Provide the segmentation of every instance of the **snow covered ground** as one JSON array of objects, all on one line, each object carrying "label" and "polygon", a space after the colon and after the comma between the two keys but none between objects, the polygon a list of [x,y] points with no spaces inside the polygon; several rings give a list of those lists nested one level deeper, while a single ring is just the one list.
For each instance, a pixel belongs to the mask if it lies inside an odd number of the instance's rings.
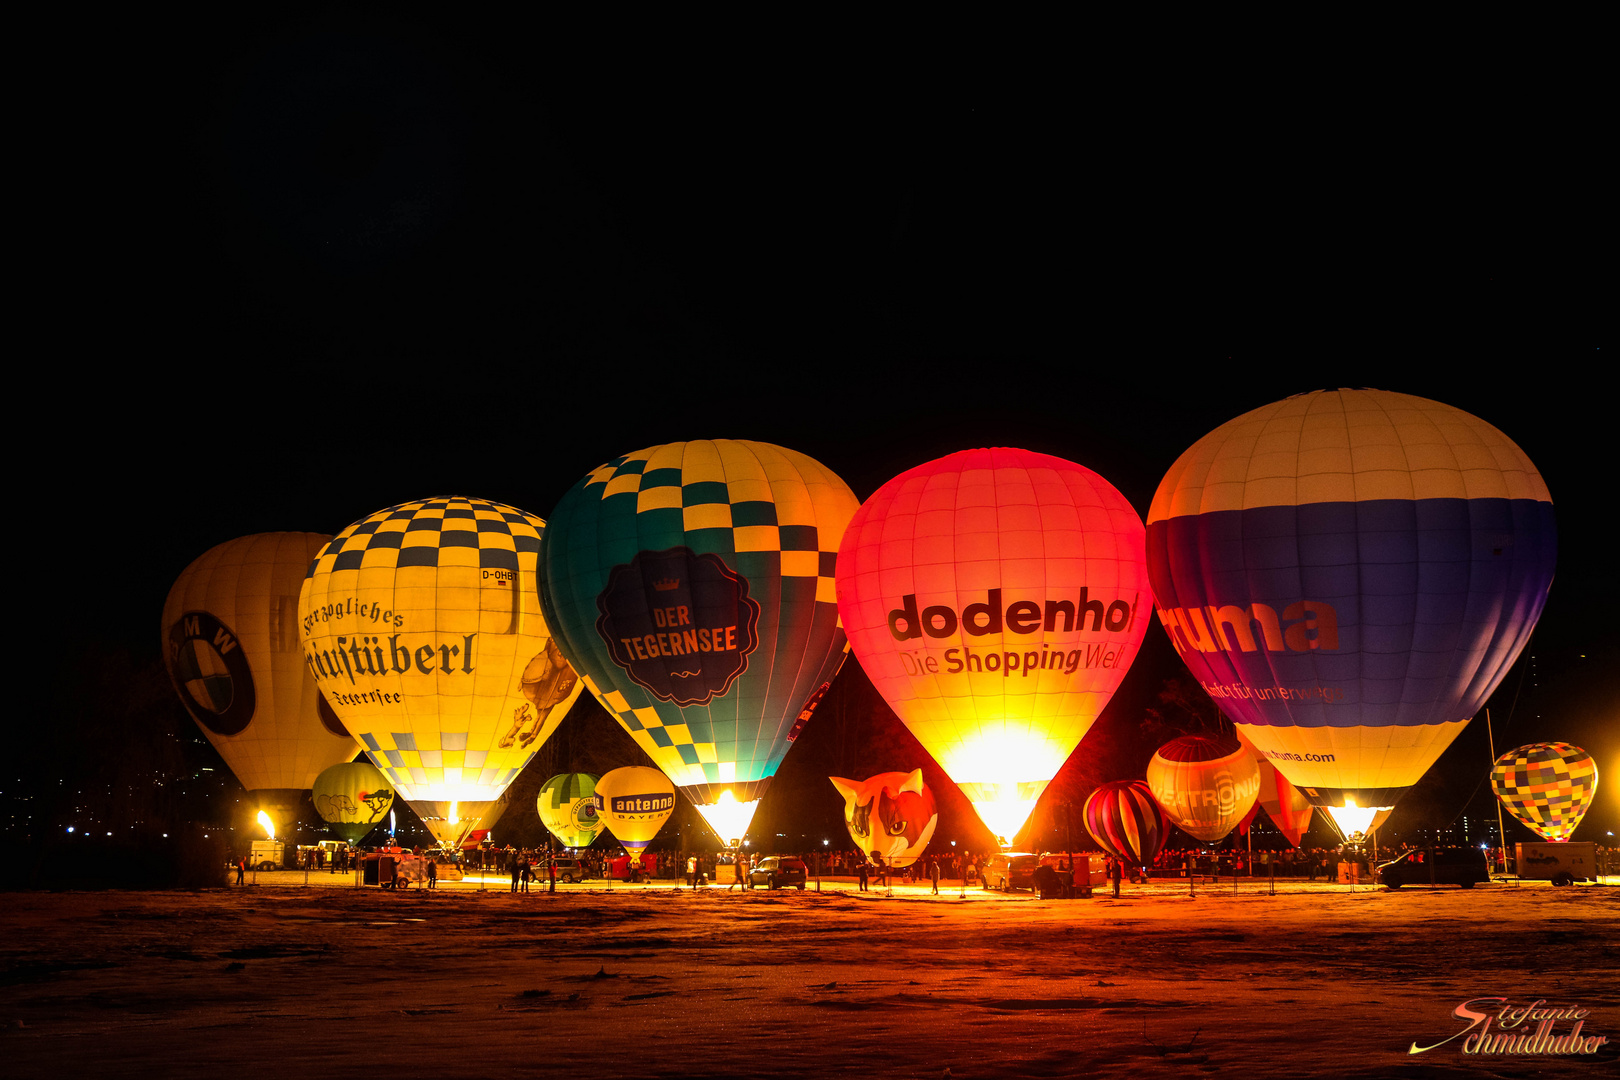
[{"label": "snow covered ground", "polygon": [[[948,887],[935,899],[924,885],[860,894],[847,882],[778,893],[595,884],[513,895],[502,880],[396,893],[348,887],[332,874],[260,874],[258,886],[200,893],[28,893],[0,896],[0,1068],[6,1075],[185,1076],[579,1076],[1180,1077],[1232,1072],[1254,1077],[1611,1076],[1620,1051],[1620,887],[1531,884],[1392,891],[1301,883],[1199,885],[1127,886],[1123,899],[1048,901]],[[1407,1052],[1467,1030],[1452,1010],[1481,997],[1586,1008],[1582,1034],[1611,1040],[1586,1057],[1468,1055],[1460,1037],[1419,1055]]]}]

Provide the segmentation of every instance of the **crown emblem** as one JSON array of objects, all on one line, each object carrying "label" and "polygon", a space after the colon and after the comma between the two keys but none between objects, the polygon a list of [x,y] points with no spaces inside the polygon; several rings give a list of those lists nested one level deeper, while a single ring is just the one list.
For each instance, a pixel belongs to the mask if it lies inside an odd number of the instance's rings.
[{"label": "crown emblem", "polygon": [[681,581],[677,578],[664,578],[653,581],[653,588],[658,591],[672,591],[677,589]]}]

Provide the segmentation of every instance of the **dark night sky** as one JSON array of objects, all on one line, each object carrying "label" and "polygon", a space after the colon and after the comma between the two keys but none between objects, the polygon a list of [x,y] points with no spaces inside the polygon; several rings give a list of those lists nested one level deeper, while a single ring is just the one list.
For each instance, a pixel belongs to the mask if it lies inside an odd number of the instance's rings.
[{"label": "dark night sky", "polygon": [[1102,472],[1145,514],[1157,481],[1179,452],[1224,420],[1297,391],[1365,385],[1437,398],[1488,419],[1520,443],[1547,477],[1560,518],[1559,573],[1536,640],[1539,721],[1516,714],[1512,738],[1567,737],[1620,762],[1615,726],[1617,580],[1607,549],[1616,526],[1602,477],[1614,453],[1600,282],[1596,152],[1571,136],[1583,121],[1485,91],[1468,107],[1411,111],[1349,92],[1267,96],[1260,87],[1100,96],[1094,73],[1035,105],[935,69],[915,77],[796,64],[705,78],[651,47],[578,53],[540,28],[292,14],[259,25],[205,27],[189,49],[107,105],[107,161],[129,172],[90,273],[80,274],[112,372],[64,371],[45,411],[63,443],[89,455],[46,467],[44,488],[91,520],[65,538],[70,561],[38,588],[73,611],[78,634],[156,654],[160,604],[175,575],[209,546],[246,533],[284,529],[332,532],[386,504],[458,492],[505,500],[544,516],[579,475],[614,455],[671,439],[729,437],[780,442],[826,462],[863,498],[896,472],[971,445],[1015,445],[1061,455]]}]

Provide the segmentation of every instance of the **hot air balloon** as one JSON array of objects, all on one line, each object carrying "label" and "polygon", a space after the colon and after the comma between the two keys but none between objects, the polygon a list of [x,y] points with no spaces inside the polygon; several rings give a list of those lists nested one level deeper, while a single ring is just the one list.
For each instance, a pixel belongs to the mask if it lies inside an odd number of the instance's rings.
[{"label": "hot air balloon", "polygon": [[1548,489],[1526,455],[1496,428],[1460,410],[1425,399],[1372,389],[1306,393],[1250,412],[1215,430],[1180,456],[1158,488],[1148,518],[1148,556],[1159,617],[1184,662],[1251,744],[1315,805],[1326,808],[1347,838],[1361,834],[1423,774],[1484,702],[1520,653],[1545,603],[1553,574],[1556,534]]},{"label": "hot air balloon", "polygon": [[832,586],[837,547],[857,500],[838,476],[804,454],[765,443],[719,440],[666,444],[622,456],[592,471],[564,496],[553,514],[543,548],[545,602],[563,650],[598,700],[698,808],[724,842],[740,841],[777,767],[833,679],[846,649]]},{"label": "hot air balloon", "polygon": [[845,802],[844,816],[846,827],[858,850],[868,855],[877,851],[889,866],[899,868],[911,865],[922,855],[936,827],[938,816],[934,795],[924,782],[921,769],[879,774],[862,781],[833,777],[829,778]]},{"label": "hot air balloon", "polygon": [[1169,832],[1170,820],[1145,781],[1106,782],[1090,795],[1084,804],[1083,815],[1087,829],[1103,850],[1133,865],[1145,868],[1155,858]]},{"label": "hot air balloon", "polygon": [[1221,840],[1253,810],[1260,791],[1261,781],[1259,766],[1251,752],[1236,740],[1191,735],[1174,739],[1156,752],[1147,768],[1146,781],[1154,797],[1176,825],[1193,837],[1210,844]]},{"label": "hot air balloon", "polygon": [[1286,836],[1293,847],[1298,848],[1310,823],[1315,809],[1305,796],[1277,771],[1269,761],[1257,760],[1260,777],[1260,793],[1257,805],[1266,812],[1275,826]]},{"label": "hot air balloon", "polygon": [[660,770],[639,766],[626,766],[607,772],[596,783],[593,795],[597,816],[629,853],[634,865],[640,865],[643,852],[673,811],[675,800],[675,789],[668,777]]},{"label": "hot air balloon", "polygon": [[537,800],[538,814],[543,824],[566,848],[587,848],[604,827],[598,815],[594,799],[597,776],[585,773],[568,773],[552,776],[541,786]]},{"label": "hot air balloon", "polygon": [[839,609],[857,659],[890,706],[974,805],[982,820],[1006,845],[1022,827],[1040,795],[1108,702],[1135,656],[1149,623],[1143,525],[1135,510],[1106,480],[1080,465],[1043,454],[1004,448],[963,451],[916,467],[886,483],[858,510],[846,534],[837,566]]},{"label": "hot air balloon", "polygon": [[394,794],[391,783],[368,761],[335,764],[322,772],[314,783],[312,794],[316,811],[334,833],[353,845],[361,840],[373,829],[382,824],[394,801]]},{"label": "hot air balloon", "polygon": [[310,563],[298,607],[305,661],[332,707],[361,741],[368,755],[443,844],[458,844],[474,829],[488,829],[503,810],[506,788],[562,719],[580,692],[579,681],[555,647],[541,613],[536,578],[542,520],[506,504],[453,496],[417,501],[379,511],[341,531]]},{"label": "hot air balloon", "polygon": [[1497,796],[1515,817],[1548,841],[1566,842],[1580,823],[1595,796],[1599,777],[1595,759],[1583,749],[1566,743],[1552,742],[1526,745],[1505,753],[1496,760],[1492,774],[1492,786]]},{"label": "hot air balloon", "polygon": [[187,709],[243,785],[274,821],[285,827],[322,770],[354,757],[358,746],[326,704],[307,673],[298,640],[297,594],[310,559],[330,537],[310,533],[282,532],[241,537],[212,548],[188,566],[170,590],[162,614],[163,652],[170,677]]}]

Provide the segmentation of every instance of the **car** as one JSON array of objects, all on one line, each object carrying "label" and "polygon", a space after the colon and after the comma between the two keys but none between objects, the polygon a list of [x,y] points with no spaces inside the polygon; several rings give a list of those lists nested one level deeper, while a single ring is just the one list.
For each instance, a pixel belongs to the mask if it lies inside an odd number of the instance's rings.
[{"label": "car", "polygon": [[997,889],[1003,892],[1034,888],[1034,872],[1041,862],[1041,856],[1033,853],[1005,852],[990,856],[981,869],[982,882],[986,889]]},{"label": "car", "polygon": [[762,885],[769,889],[777,889],[792,885],[802,891],[806,888],[808,874],[806,864],[799,858],[773,856],[760,859],[749,872],[749,883],[753,886]]},{"label": "car", "polygon": [[1466,889],[1477,883],[1488,883],[1490,879],[1484,854],[1479,848],[1435,848],[1415,849],[1379,866],[1377,880],[1392,890],[1407,885],[1457,885]]},{"label": "car", "polygon": [[[578,858],[567,856],[558,856],[553,860],[556,880],[568,883],[584,881],[590,876],[587,868]],[[534,870],[536,876],[542,880],[546,880],[549,873],[545,860],[542,858],[537,860]]]}]

